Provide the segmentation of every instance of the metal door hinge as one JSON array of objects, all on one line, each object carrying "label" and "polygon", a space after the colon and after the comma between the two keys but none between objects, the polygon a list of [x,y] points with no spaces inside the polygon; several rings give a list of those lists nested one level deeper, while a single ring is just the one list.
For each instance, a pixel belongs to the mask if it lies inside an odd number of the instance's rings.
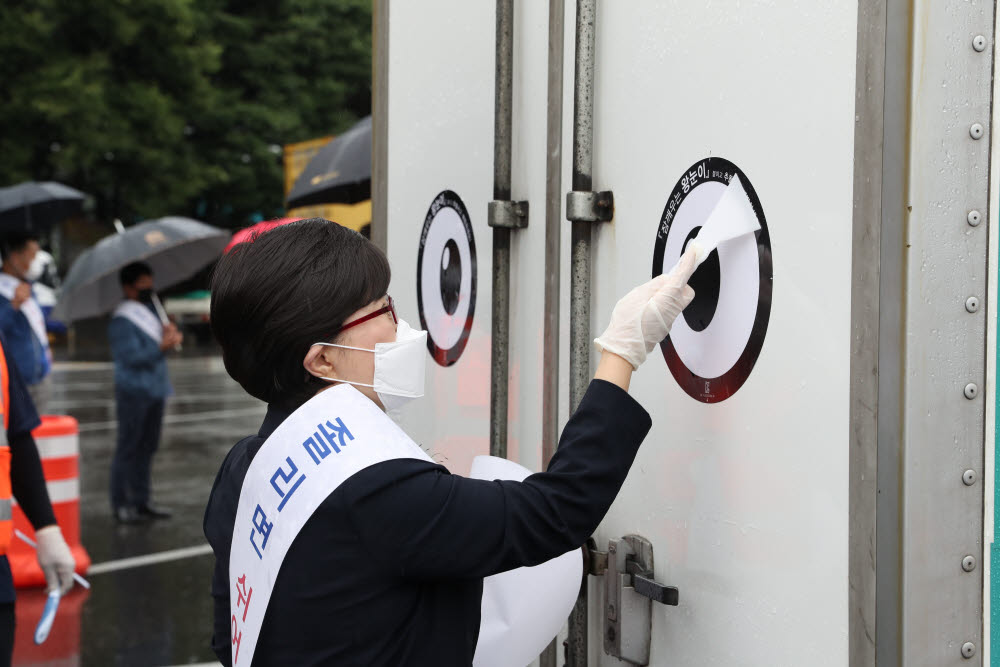
[{"label": "metal door hinge", "polygon": [[528,227],[528,218],[529,206],[527,201],[493,200],[488,203],[488,226],[493,227],[512,229],[521,229]]},{"label": "metal door hinge", "polygon": [[566,218],[572,222],[608,222],[612,220],[614,212],[614,200],[612,191],[593,192],[589,191],[569,191],[566,197]]},{"label": "metal door hinge", "polygon": [[588,575],[597,576],[601,576],[605,574],[608,566],[608,552],[597,549],[595,540],[592,537],[588,539],[583,551],[584,557],[584,580]]}]

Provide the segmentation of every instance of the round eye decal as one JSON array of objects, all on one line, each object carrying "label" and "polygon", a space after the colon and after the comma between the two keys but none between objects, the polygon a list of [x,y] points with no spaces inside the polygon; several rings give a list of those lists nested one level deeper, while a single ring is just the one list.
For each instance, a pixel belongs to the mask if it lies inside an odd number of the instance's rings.
[{"label": "round eye decal", "polygon": [[454,239],[449,239],[444,247],[442,255],[440,280],[442,300],[445,312],[453,316],[458,306],[462,277],[460,252]]},{"label": "round eye decal", "polygon": [[442,191],[432,202],[425,218],[419,244],[417,264],[417,301],[421,326],[428,331],[428,348],[435,361],[442,366],[450,366],[458,360],[464,350],[471,330],[474,314],[477,284],[477,267],[475,243],[469,215],[461,199],[453,191]]},{"label": "round eye decal", "polygon": [[721,402],[736,393],[749,377],[762,349],[770,314],[773,276],[770,236],[760,201],[749,179],[736,165],[722,158],[712,157],[700,161],[685,171],[671,193],[660,220],[655,243],[652,273],[654,277],[671,269],[706,222],[733,177],[738,176],[760,225],[759,231],[721,243],[694,273],[689,283],[696,293],[695,299],[675,322],[668,337],[660,345],[671,374],[688,395],[704,403]]}]

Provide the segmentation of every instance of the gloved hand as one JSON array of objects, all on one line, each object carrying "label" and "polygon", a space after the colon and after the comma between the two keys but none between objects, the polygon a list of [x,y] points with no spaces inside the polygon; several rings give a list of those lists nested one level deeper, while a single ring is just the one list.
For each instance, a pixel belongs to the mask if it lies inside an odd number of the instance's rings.
[{"label": "gloved hand", "polygon": [[37,542],[37,559],[46,579],[48,592],[59,590],[61,594],[67,593],[73,586],[73,576],[75,569],[75,560],[58,526],[51,525],[38,530],[36,534]]},{"label": "gloved hand", "polygon": [[619,301],[612,312],[610,324],[603,334],[593,341],[598,348],[615,354],[630,362],[634,369],[638,369],[650,351],[667,336],[674,321],[680,313],[694,298],[694,291],[687,284],[696,267],[697,250],[691,245],[671,271],[635,288]]}]

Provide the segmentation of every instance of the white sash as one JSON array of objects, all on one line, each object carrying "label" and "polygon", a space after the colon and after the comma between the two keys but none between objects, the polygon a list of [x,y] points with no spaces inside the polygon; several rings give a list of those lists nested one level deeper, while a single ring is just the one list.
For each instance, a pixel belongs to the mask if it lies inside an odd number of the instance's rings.
[{"label": "white sash", "polygon": [[[21,304],[20,310],[25,316],[36,337],[44,349],[48,350],[49,345],[44,315],[38,302],[33,295]],[[17,288],[23,281],[9,274],[0,272],[0,295],[12,301]]]},{"label": "white sash", "polygon": [[340,384],[321,392],[289,416],[264,443],[252,461],[242,486],[233,532],[229,568],[231,608],[232,666],[251,664],[262,623],[275,581],[286,553],[300,530],[322,502],[347,479],[367,467],[384,461],[407,458],[431,461],[430,457],[370,400],[349,384]]},{"label": "white sash", "polygon": [[112,317],[123,317],[132,323],[159,345],[163,339],[163,325],[157,316],[147,307],[137,301],[126,299],[115,310]]}]

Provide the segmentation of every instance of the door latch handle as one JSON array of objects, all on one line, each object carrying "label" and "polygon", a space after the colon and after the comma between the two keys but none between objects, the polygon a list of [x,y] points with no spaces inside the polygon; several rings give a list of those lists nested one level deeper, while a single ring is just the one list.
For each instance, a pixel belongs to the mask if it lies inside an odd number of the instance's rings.
[{"label": "door latch handle", "polygon": [[661,604],[673,606],[678,606],[679,602],[679,591],[677,587],[671,586],[666,586],[657,582],[652,579],[652,571],[633,574],[633,589],[639,594]]},{"label": "door latch handle", "polygon": [[606,565],[602,564],[596,550],[591,549],[590,572],[605,566],[604,652],[633,665],[649,665],[650,655],[652,627],[652,601],[673,606],[678,606],[679,594],[677,587],[663,585],[654,579],[653,547],[651,542],[637,535],[628,535],[618,540],[610,540],[606,557]]}]

